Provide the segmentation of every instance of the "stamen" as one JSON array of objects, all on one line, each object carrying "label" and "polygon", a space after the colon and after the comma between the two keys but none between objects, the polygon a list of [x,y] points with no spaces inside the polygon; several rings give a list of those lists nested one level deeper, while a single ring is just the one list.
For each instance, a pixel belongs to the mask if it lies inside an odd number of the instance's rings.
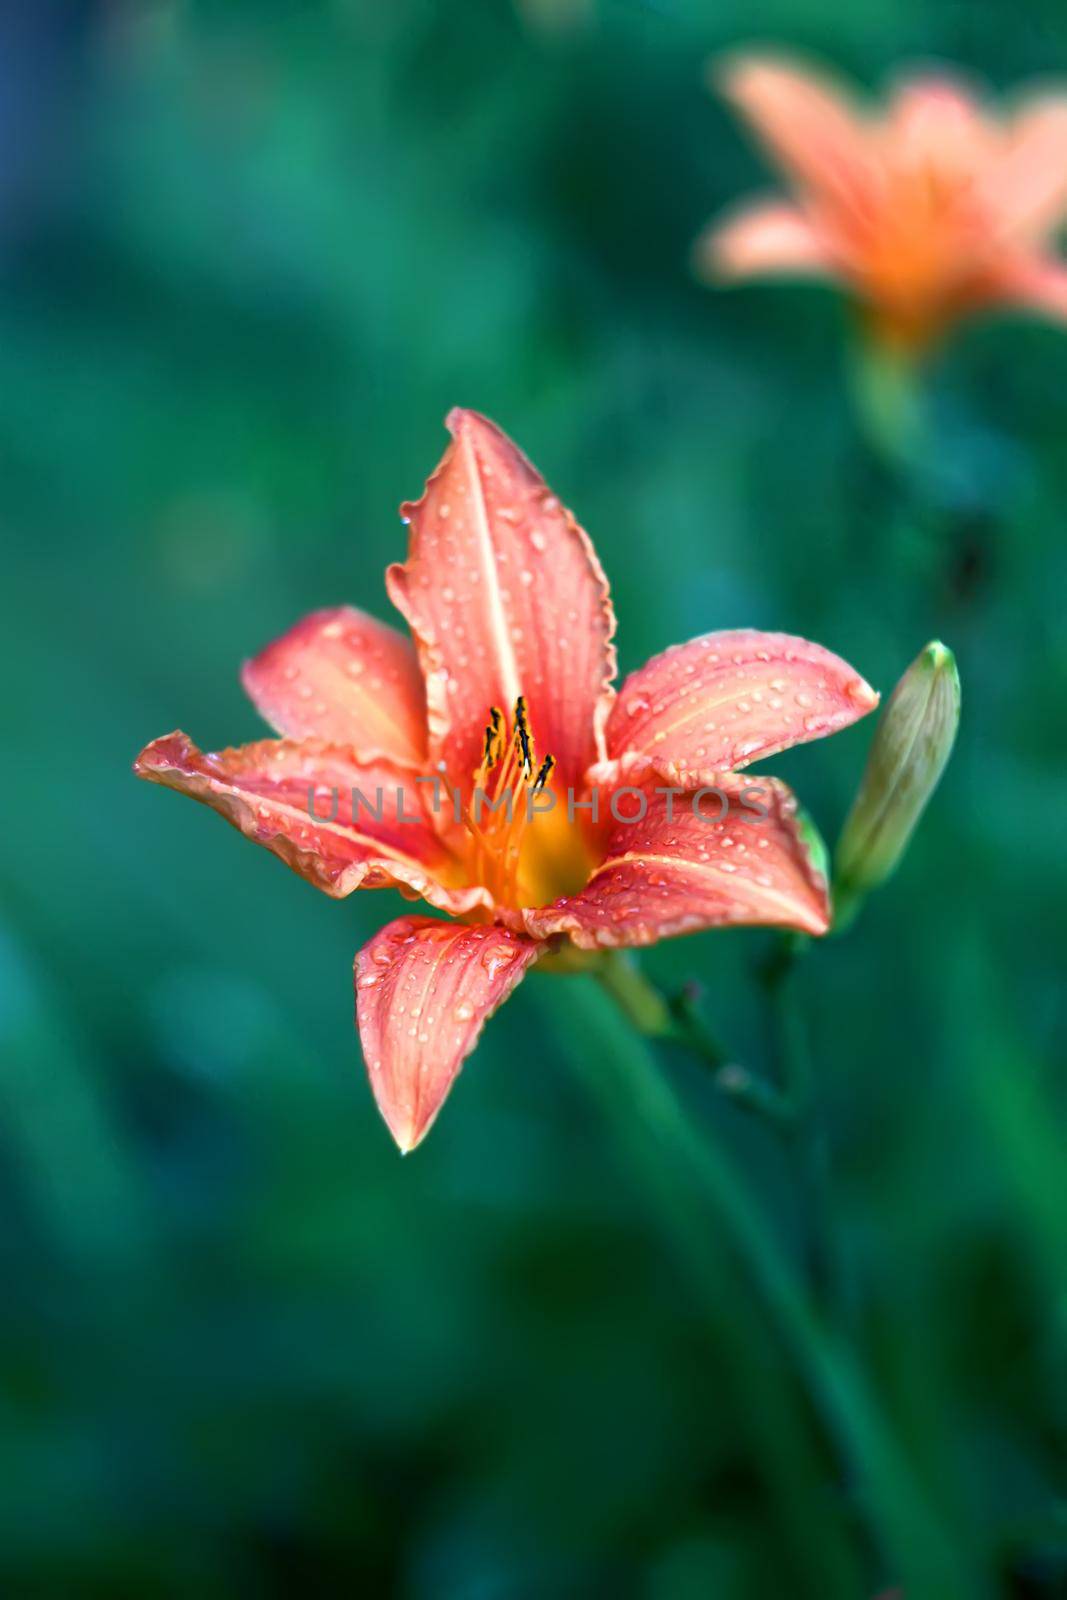
[{"label": "stamen", "polygon": [[490,710],[490,719],[485,730],[485,740],[483,758],[483,767],[487,770],[491,770],[500,758],[501,748],[501,727],[503,716],[499,708],[492,706]]},{"label": "stamen", "polygon": [[547,755],[544,760],[533,784],[533,792],[538,793],[544,788],[556,764],[555,759],[552,755]]},{"label": "stamen", "polygon": [[[557,763],[549,754],[534,775],[536,761],[534,740],[528,721],[525,697],[520,695],[516,701],[512,728],[498,706],[491,707],[485,733],[481,763],[474,777],[474,795],[465,820],[472,850],[471,869],[475,880],[485,885],[500,903],[518,905],[518,875],[525,829],[530,819],[525,795],[542,791]],[[485,792],[490,807],[477,805],[479,792]],[[515,784],[511,805],[503,803]],[[490,771],[494,774],[491,783],[487,782]]]},{"label": "stamen", "polygon": [[534,762],[533,749],[526,718],[525,699],[521,694],[516,701],[515,710],[515,734],[520,750],[526,776],[531,774]]}]

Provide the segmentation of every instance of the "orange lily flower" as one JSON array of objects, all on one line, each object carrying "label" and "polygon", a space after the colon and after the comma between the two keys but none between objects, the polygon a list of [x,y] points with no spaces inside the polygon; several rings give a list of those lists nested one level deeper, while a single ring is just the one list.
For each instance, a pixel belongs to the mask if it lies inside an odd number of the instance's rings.
[{"label": "orange lily flower", "polygon": [[794,203],[772,199],[750,203],[711,227],[697,245],[697,263],[711,277],[724,281],[771,275],[820,277],[845,283],[864,308],[877,338],[903,352],[920,353],[956,320],[984,309],[1015,304],[1067,322],[1067,266],[1052,250],[1053,237],[1067,215],[1067,95],[1032,96],[1011,116],[996,118],[966,88],[946,74],[915,75],[902,80],[879,117],[860,110],[824,77],[785,60],[746,52],[713,69],[713,81],[747,121],[794,188]]},{"label": "orange lily flower", "polygon": [[457,409],[447,421],[454,438],[418,502],[401,508],[410,529],[409,560],[386,571],[387,591],[411,628],[415,643],[364,613],[345,607],[313,613],[244,666],[243,683],[256,707],[282,737],[205,755],[177,731],[153,742],[137,757],[135,772],[204,802],[331,897],[388,885],[450,914],[452,921],[402,915],[374,937],[355,958],[357,1021],[375,1099],[399,1147],[409,1151],[425,1136],[484,1023],[537,959],[568,946],[591,952],[725,924],[770,924],[821,935],[829,924],[827,886],[801,841],[790,791],[771,778],[748,784],[735,771],[755,759],[842,728],[873,709],[878,697],[842,659],[801,639],[749,630],[709,634],[652,659],[615,692],[614,620],[606,580],[588,537],[506,435],[481,416]]}]

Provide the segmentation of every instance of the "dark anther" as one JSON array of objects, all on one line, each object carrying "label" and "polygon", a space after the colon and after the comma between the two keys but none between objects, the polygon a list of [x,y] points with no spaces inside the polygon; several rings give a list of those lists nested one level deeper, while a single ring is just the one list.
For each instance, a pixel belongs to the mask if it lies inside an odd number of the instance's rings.
[{"label": "dark anther", "polygon": [[528,776],[532,767],[532,751],[529,732],[526,720],[525,701],[524,696],[520,695],[516,701],[515,710],[515,734],[518,741],[525,770]]},{"label": "dark anther", "polygon": [[547,755],[543,761],[533,786],[534,792],[539,792],[546,784],[556,763],[553,755]]},{"label": "dark anther", "polygon": [[502,713],[497,707],[493,706],[490,710],[490,719],[485,730],[483,762],[487,768],[492,768],[499,758],[499,745],[501,725],[503,720]]}]

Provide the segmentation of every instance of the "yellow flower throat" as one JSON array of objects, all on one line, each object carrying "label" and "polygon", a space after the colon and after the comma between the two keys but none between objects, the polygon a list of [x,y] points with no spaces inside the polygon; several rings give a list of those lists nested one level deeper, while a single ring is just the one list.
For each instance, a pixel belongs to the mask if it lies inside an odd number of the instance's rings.
[{"label": "yellow flower throat", "polygon": [[514,907],[534,902],[528,899],[529,886],[524,883],[524,845],[538,817],[545,815],[553,800],[538,802],[556,765],[554,757],[548,754],[538,767],[533,735],[529,725],[524,696],[518,696],[510,725],[500,707],[491,707],[485,731],[482,760],[473,775],[471,796],[463,820],[470,842],[470,868],[472,880],[487,888],[497,903]]}]

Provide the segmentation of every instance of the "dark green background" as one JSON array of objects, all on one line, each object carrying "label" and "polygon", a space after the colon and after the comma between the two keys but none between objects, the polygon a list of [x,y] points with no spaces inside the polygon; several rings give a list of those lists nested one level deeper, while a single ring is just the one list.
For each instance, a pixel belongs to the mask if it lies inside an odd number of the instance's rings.
[{"label": "dark green background", "polygon": [[[846,385],[847,311],[827,291],[776,286],[713,294],[691,280],[686,253],[707,217],[769,176],[701,78],[707,54],[752,37],[798,45],[876,86],[902,61],[949,57],[999,88],[1067,68],[1067,19],[1060,4],[921,0],[599,0],[584,25],[557,31],[501,0],[75,5],[21,1],[0,22],[0,489],[6,826],[0,900],[0,1576],[5,1594],[126,1596],[397,1595],[418,1600],[519,1600],[543,1596],[861,1600],[896,1576],[865,1544],[805,1394],[706,1203],[669,1170],[658,1174],[704,1259],[701,1294],[657,1201],[590,1091],[618,1036],[581,981],[532,977],[488,1030],[426,1146],[400,1162],[371,1103],[352,1026],[351,958],[401,902],[385,894],[332,903],[200,809],[131,778],[141,744],[178,725],[209,749],[263,732],[236,681],[240,661],[312,607],[348,601],[387,616],[381,571],[405,546],[396,511],[438,460],[451,404],[481,408],[517,438],[592,533],[614,586],[623,669],[673,641],[719,626],[787,628],[838,650],[883,690],[934,634],[957,650],[966,708],[955,759],[901,871],[846,937],[809,955],[801,984],[831,1143],[833,1223],[846,1278],[845,1323],[930,1506],[973,1571],[972,1594],[1067,1594],[1065,1185],[1063,1091],[1067,638],[1067,335],[1009,318],[963,330],[932,377],[925,468],[904,483],[865,442]],[[750,976],[768,936],[716,932],[657,948],[646,963],[665,983],[700,975],[717,1031],[757,1069],[769,1061],[765,1008]],[[731,1147],[791,1248],[798,1205],[775,1141],[718,1104],[696,1068],[663,1059],[699,1126]],[[859,777],[871,729],[867,724],[775,762],[832,839]]]}]

